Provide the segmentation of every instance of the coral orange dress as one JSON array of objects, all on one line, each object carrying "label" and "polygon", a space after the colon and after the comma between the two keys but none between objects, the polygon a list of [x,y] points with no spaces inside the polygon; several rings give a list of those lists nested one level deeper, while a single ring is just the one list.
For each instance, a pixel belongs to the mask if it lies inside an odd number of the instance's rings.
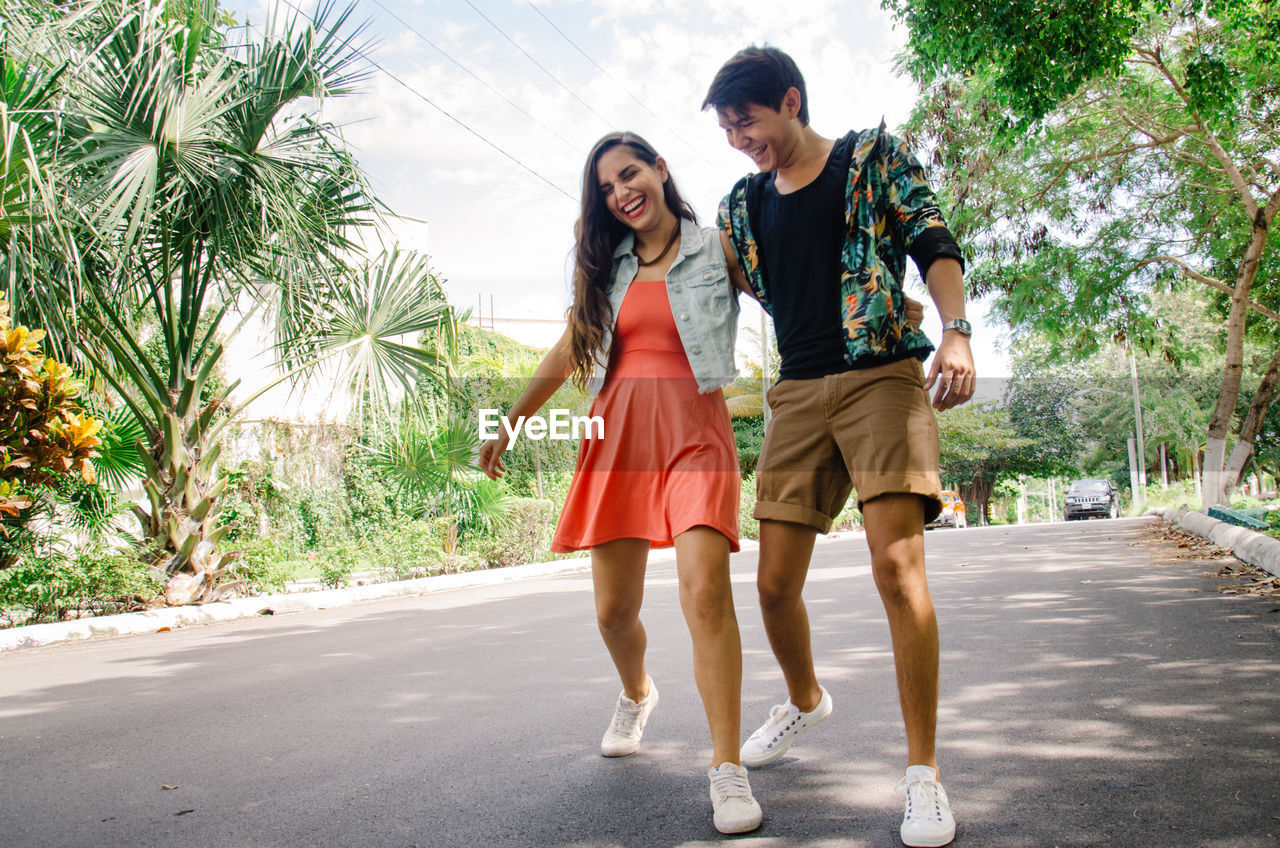
[{"label": "coral orange dress", "polygon": [[551,546],[556,553],[579,550],[620,538],[648,539],[657,547],[672,545],[675,536],[696,526],[708,526],[727,536],[732,551],[737,551],[740,477],[733,431],[721,389],[700,395],[670,309],[665,280],[632,282],[620,307],[614,331],[607,378],[590,411],[604,420],[604,438],[582,440],[576,469]]}]

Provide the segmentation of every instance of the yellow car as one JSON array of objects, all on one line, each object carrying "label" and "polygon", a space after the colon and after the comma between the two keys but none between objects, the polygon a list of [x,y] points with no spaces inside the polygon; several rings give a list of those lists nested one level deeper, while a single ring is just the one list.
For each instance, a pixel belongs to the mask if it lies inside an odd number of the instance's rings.
[{"label": "yellow car", "polygon": [[926,526],[926,529],[938,527],[950,527],[958,529],[967,527],[967,514],[965,505],[958,493],[952,490],[941,490],[942,510],[938,516]]}]

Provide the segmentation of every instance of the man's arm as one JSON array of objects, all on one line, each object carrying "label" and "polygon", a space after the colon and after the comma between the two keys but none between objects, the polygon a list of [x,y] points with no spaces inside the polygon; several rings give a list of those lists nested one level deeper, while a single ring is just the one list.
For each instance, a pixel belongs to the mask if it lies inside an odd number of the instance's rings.
[{"label": "man's arm", "polygon": [[[926,391],[938,386],[932,402],[935,409],[944,410],[967,402],[974,395],[976,374],[969,337],[958,330],[944,330],[926,381]],[[926,284],[944,325],[953,319],[965,317],[965,294],[961,264],[953,258],[939,257],[928,266]]]},{"label": "man's arm", "polygon": [[[911,257],[922,270],[927,286],[944,325],[953,319],[965,317],[965,293],[963,279],[962,253],[945,224],[936,196],[928,182],[923,168],[902,140],[887,135],[881,138],[886,147],[886,170],[889,206],[893,213],[891,223],[899,229]],[[944,331],[927,377],[926,390],[937,387],[932,404],[938,410],[948,409],[968,401],[975,391],[975,370],[969,337],[953,329]]]}]

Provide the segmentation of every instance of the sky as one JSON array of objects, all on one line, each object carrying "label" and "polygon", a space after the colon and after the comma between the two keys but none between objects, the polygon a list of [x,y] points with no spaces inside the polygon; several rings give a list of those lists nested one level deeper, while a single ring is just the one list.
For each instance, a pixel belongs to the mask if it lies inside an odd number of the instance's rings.
[{"label": "sky", "polygon": [[[918,92],[911,80],[894,72],[894,61],[906,38],[874,0],[739,0],[733,4],[698,0],[355,0],[352,20],[366,25],[361,41],[371,72],[357,94],[325,100],[322,117],[339,125],[379,196],[398,216],[386,237],[406,248],[426,251],[453,304],[483,316],[484,323],[527,343],[548,347],[559,335],[569,296],[567,275],[583,162],[593,142],[608,131],[627,129],[643,135],[660,152],[704,225],[712,225],[719,201],[737,179],[752,170],[750,160],[727,145],[713,111],[699,110],[707,86],[720,65],[744,45],[769,43],[790,53],[806,77],[812,127],[829,138],[885,121],[892,131],[906,121]],[[974,302],[968,312],[977,330],[972,344],[980,378],[1008,376],[1008,358],[999,350],[1000,328],[985,325],[985,305]],[[221,0],[241,23],[260,30],[273,12],[285,16],[315,9],[315,0]],[[928,305],[924,329],[937,342],[941,323],[913,269],[907,292]],[[760,311],[745,298],[741,326],[759,331]],[[755,355],[754,343],[743,333],[739,352]]]}]

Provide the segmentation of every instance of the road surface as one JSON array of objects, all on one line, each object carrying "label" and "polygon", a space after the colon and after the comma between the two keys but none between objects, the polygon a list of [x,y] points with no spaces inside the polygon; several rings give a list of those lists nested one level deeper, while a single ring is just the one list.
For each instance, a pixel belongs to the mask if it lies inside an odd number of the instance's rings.
[{"label": "road surface", "polygon": [[[710,745],[691,673],[689,641],[678,606],[673,563],[651,565],[644,603],[652,672],[663,694],[638,756],[614,761],[597,755],[619,686],[594,625],[589,574],[576,574],[350,607],[0,654],[0,846],[217,846],[672,848],[725,841],[713,829],[705,787]],[[955,846],[1010,848],[1085,846],[1256,848],[1280,845],[1280,601],[1217,593],[1216,563],[1170,560],[1166,550],[1146,544],[1147,519],[929,532],[929,571],[944,640],[939,756],[960,829]],[[835,848],[894,846],[901,805],[892,789],[905,757],[886,627],[860,537],[818,546],[807,591],[820,676],[834,697],[835,713],[779,762],[750,774],[766,816],[761,831],[732,841],[744,846]],[[785,696],[763,632],[753,588],[754,552],[732,558],[745,653],[744,734]]]}]

